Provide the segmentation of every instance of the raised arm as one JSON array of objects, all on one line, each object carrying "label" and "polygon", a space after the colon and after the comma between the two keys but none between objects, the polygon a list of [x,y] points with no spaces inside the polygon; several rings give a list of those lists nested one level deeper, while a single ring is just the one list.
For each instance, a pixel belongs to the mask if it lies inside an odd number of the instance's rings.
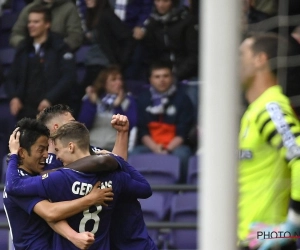
[{"label": "raised arm", "polygon": [[128,156],[128,142],[129,122],[127,117],[123,115],[117,114],[118,115],[113,115],[112,118],[111,123],[112,127],[116,129],[117,133],[115,144],[113,149],[112,152],[113,153],[120,156],[126,160],[127,160]]}]

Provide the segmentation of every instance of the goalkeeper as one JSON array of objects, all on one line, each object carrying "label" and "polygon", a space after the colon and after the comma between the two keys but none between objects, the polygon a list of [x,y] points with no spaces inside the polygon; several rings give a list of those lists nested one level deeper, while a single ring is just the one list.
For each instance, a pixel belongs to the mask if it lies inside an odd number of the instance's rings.
[{"label": "goalkeeper", "polygon": [[258,34],[245,39],[240,47],[240,51],[242,70],[242,83],[249,105],[241,121],[239,140],[240,157],[239,176],[239,214],[238,233],[240,249],[246,250],[251,249],[268,250],[266,249],[296,250],[296,240],[292,237],[300,234],[300,125],[287,97],[283,94],[276,75],[280,69],[276,65],[279,52],[286,52],[288,42],[274,34]]}]

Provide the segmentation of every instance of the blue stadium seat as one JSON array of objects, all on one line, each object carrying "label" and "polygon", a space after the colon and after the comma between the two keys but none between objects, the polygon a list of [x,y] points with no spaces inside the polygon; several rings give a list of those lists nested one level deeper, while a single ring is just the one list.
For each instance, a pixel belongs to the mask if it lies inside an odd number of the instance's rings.
[{"label": "blue stadium seat", "polygon": [[[143,213],[143,216],[146,223],[149,222],[160,222],[163,220],[165,212],[164,205],[164,196],[161,194],[157,193],[153,193],[153,195],[147,199],[139,199]],[[157,229],[148,229],[149,236],[152,238],[156,245],[158,244],[158,240],[159,230]]]},{"label": "blue stadium seat", "polygon": [[128,162],[140,172],[147,180],[151,185],[161,185],[176,184],[179,179],[179,173],[180,163],[179,158],[173,155],[165,155],[150,153],[147,154],[129,155]]},{"label": "blue stadium seat", "polygon": [[9,44],[10,32],[6,31],[0,31],[0,48],[5,48],[9,47]]},{"label": "blue stadium seat", "polygon": [[[0,64],[2,64],[2,68],[5,76],[8,74],[9,70],[14,58],[15,53],[15,49],[6,47],[7,48],[1,49],[0,50]],[[0,40],[1,41],[2,41],[1,39]],[[1,42],[0,43],[1,46]]]},{"label": "blue stadium seat", "polygon": [[6,13],[5,11],[1,17],[1,28],[0,30],[3,31],[11,31],[12,28],[18,17],[19,13]]},{"label": "blue stadium seat", "polygon": [[[197,192],[188,192],[186,193],[180,193],[174,196],[172,201],[171,208],[171,214],[170,218],[171,222],[192,223],[197,223]],[[172,229],[170,237],[171,246],[177,249],[197,249],[197,229]]]},{"label": "blue stadium seat", "polygon": [[[180,161],[178,157],[171,155],[166,155],[154,154],[150,153],[150,154],[129,155],[128,162],[134,167],[143,175],[150,185],[170,185],[178,183],[180,172],[179,173],[180,166]],[[166,216],[170,209],[171,202],[174,192],[170,191],[156,191],[164,196],[164,216]]]},{"label": "blue stadium seat", "polygon": [[200,162],[199,157],[199,155],[194,155],[189,158],[188,167],[187,180],[187,184],[196,185],[197,183],[198,178],[198,174],[199,170],[198,171],[198,166]]},{"label": "blue stadium seat", "polygon": [[5,49],[0,49],[0,63],[5,66],[8,66],[12,64],[14,57],[15,53],[15,49],[11,48],[3,48]]}]

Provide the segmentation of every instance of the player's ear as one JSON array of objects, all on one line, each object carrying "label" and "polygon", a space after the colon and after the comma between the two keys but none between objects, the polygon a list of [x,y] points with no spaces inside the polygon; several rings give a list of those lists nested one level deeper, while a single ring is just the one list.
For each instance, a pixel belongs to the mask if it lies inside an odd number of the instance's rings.
[{"label": "player's ear", "polygon": [[24,159],[27,152],[24,148],[20,147],[18,151],[19,161],[22,162],[23,162],[23,158]]},{"label": "player's ear", "polygon": [[53,126],[54,130],[56,131],[58,128],[59,127],[57,123],[56,122]]},{"label": "player's ear", "polygon": [[268,62],[268,57],[266,53],[262,52],[258,53],[255,57],[255,65],[257,68],[261,68],[266,66]]},{"label": "player's ear", "polygon": [[68,147],[70,153],[74,153],[75,149],[75,146],[73,142],[69,142]]}]

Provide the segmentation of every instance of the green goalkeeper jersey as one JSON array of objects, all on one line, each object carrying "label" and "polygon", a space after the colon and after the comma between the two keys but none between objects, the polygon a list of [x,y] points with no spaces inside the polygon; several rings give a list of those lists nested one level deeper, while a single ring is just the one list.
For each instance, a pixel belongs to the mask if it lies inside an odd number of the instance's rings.
[{"label": "green goalkeeper jersey", "polygon": [[284,222],[287,218],[287,214],[290,198],[296,201],[300,201],[300,147],[300,125],[287,97],[282,92],[281,87],[277,85],[269,88],[257,99],[249,106],[241,120],[241,125],[239,137],[240,160],[239,171],[239,203],[238,205],[239,213],[238,236],[241,241],[245,240],[249,232],[249,226],[255,222],[259,222],[269,224],[276,224]]}]

